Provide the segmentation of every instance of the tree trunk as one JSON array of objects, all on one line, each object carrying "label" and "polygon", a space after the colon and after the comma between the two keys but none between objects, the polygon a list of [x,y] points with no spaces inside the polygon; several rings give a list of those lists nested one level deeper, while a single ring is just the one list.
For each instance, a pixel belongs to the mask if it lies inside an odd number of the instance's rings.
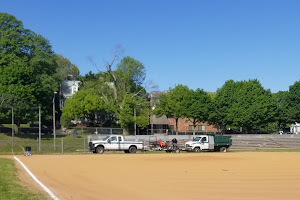
[{"label": "tree trunk", "polygon": [[193,135],[195,135],[196,124],[196,120],[193,120],[193,124],[194,128],[193,131]]},{"label": "tree trunk", "polygon": [[176,135],[178,135],[178,118],[175,118],[176,126]]}]

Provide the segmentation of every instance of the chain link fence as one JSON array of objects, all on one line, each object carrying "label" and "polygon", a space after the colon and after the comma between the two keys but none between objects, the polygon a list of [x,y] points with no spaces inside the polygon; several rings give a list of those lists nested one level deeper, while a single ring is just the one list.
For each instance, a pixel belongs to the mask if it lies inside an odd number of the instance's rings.
[{"label": "chain link fence", "polygon": [[54,139],[52,139],[42,138],[40,142],[38,138],[36,139],[19,139],[14,141],[12,140],[0,140],[0,154],[25,154],[24,150],[26,147],[30,147],[33,155],[36,154],[60,154],[69,153],[67,154],[73,153],[77,154],[84,153],[88,153],[89,151],[87,138],[68,138],[60,137],[62,138],[57,138],[55,141],[55,146],[54,143]]}]

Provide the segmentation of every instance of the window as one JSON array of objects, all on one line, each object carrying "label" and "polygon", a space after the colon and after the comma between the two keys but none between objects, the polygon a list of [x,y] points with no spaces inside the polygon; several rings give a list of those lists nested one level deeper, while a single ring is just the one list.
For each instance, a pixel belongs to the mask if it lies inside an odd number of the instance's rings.
[{"label": "window", "polygon": [[205,125],[198,125],[198,131],[205,131]]},{"label": "window", "polygon": [[72,94],[74,94],[78,91],[78,87],[76,86],[72,86]]},{"label": "window", "polygon": [[189,125],[189,131],[194,131],[194,125]]},{"label": "window", "polygon": [[110,140],[113,141],[117,141],[117,138],[115,137],[111,137]]}]

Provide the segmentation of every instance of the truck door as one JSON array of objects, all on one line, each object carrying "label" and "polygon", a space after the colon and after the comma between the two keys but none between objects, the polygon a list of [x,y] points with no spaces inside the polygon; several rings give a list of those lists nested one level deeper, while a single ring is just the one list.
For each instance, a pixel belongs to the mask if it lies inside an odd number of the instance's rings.
[{"label": "truck door", "polygon": [[107,145],[107,149],[111,150],[115,150],[116,149],[117,150],[119,145],[118,144],[117,137],[115,136],[113,136],[109,138],[110,141]]},{"label": "truck door", "polygon": [[206,150],[204,149],[209,149],[209,147],[208,136],[203,136],[200,141],[200,145],[201,149]]}]

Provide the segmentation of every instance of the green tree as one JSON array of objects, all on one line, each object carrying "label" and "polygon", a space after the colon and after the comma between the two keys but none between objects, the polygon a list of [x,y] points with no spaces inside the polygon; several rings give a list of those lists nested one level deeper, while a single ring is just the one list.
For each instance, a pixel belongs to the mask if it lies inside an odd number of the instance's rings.
[{"label": "green tree", "polygon": [[271,94],[270,90],[265,90],[261,85],[258,80],[253,80],[236,82],[229,80],[224,84],[222,88],[217,91],[216,98],[214,102],[214,114],[211,115],[211,120],[220,125],[224,127],[229,126],[234,128],[238,128],[242,127],[244,131],[248,132],[252,132],[258,129],[266,128],[269,125],[267,124],[275,121],[276,108],[276,104]]},{"label": "green tree", "polygon": [[211,100],[210,96],[206,92],[201,89],[197,89],[196,91],[190,90],[188,96],[185,100],[186,104],[182,106],[184,106],[186,111],[184,115],[187,118],[192,122],[194,127],[193,132],[195,134],[196,127],[196,123],[201,122],[207,122],[209,117]]},{"label": "green tree", "polygon": [[63,126],[70,126],[69,121],[72,120],[87,120],[89,124],[95,126],[95,125],[99,125],[101,126],[109,120],[111,120],[111,115],[109,114],[111,111],[109,107],[100,99],[95,95],[95,91],[92,89],[88,89],[86,90],[81,90],[75,93],[72,98],[66,100],[65,106],[62,110],[62,115],[61,122]]},{"label": "green tree", "polygon": [[[58,84],[53,77],[56,71],[57,66],[54,57],[54,55],[48,40],[30,30],[24,28],[22,22],[18,20],[13,16],[6,13],[0,13],[0,93],[5,94],[10,94],[16,97],[8,99],[6,103],[15,107],[14,112],[15,120],[18,124],[22,121],[37,121],[38,117],[38,111],[31,108],[41,104],[43,120],[49,120],[52,118],[51,111],[52,99],[53,91],[57,91]],[[4,114],[7,119],[11,116],[10,109]]]},{"label": "green tree", "polygon": [[107,63],[107,69],[106,73],[110,76],[105,76],[104,83],[109,86],[112,91],[113,95],[111,97],[111,92],[106,93],[102,92],[101,95],[102,100],[113,110],[114,114],[120,121],[121,127],[125,128],[128,131],[130,127],[132,127],[133,115],[134,107],[137,111],[137,120],[139,127],[144,127],[147,125],[148,121],[144,119],[148,118],[149,109],[149,105],[147,101],[147,94],[145,89],[142,85],[146,75],[144,65],[140,62],[130,57],[124,57],[117,66],[117,70],[112,70],[112,67],[118,55],[116,53],[111,63]]},{"label": "green tree", "polygon": [[294,84],[289,87],[288,102],[289,106],[290,110],[289,108],[290,123],[299,122],[300,122],[300,81],[296,81]]},{"label": "green tree", "polygon": [[[289,110],[290,108],[288,100],[289,96],[289,92],[287,91],[279,91],[278,93],[272,94],[272,95],[277,106],[277,111],[275,119],[276,119],[277,123],[277,129],[273,131],[278,131],[278,128],[284,130],[291,121]],[[273,126],[274,128],[274,125]]]},{"label": "green tree", "polygon": [[191,99],[190,91],[188,87],[186,86],[181,85],[177,85],[174,89],[171,89],[168,93],[162,94],[158,96],[158,99],[155,104],[155,109],[154,113],[158,116],[166,115],[168,117],[173,117],[175,118],[176,134],[178,134],[178,119],[181,118],[186,117],[187,113],[187,111],[186,107],[188,104],[189,99]]},{"label": "green tree", "polygon": [[71,63],[70,60],[62,56],[63,55],[56,54],[55,56],[55,60],[57,64],[57,73],[56,75],[59,81],[61,82],[66,79],[68,75],[73,75],[74,78],[77,79],[79,78],[79,71],[78,67],[74,64]]},{"label": "green tree", "polygon": [[[107,64],[107,71],[94,74],[90,72],[78,80],[82,81],[81,88],[82,91],[89,90],[89,94],[94,96],[102,104],[101,107],[105,108],[104,110],[112,116],[119,124],[123,128],[129,133],[129,130],[133,130],[134,123],[136,122],[137,126],[144,129],[148,124],[149,106],[147,99],[147,94],[142,84],[145,78],[145,69],[142,63],[130,57],[124,57],[117,66],[116,70],[111,69],[116,58],[114,58],[112,62]],[[82,99],[78,101],[72,100],[66,101],[66,106],[63,110],[63,116],[64,120],[77,116],[83,116],[87,117],[87,113],[83,112],[84,108],[80,106],[80,101],[84,102]],[[134,118],[134,109],[136,112],[136,121]],[[86,94],[81,98],[86,98],[87,94]],[[79,113],[75,113],[74,110],[78,110]],[[97,110],[95,107],[90,110]],[[85,102],[85,104],[89,103],[91,102]],[[74,94],[75,99],[77,98]]]}]

